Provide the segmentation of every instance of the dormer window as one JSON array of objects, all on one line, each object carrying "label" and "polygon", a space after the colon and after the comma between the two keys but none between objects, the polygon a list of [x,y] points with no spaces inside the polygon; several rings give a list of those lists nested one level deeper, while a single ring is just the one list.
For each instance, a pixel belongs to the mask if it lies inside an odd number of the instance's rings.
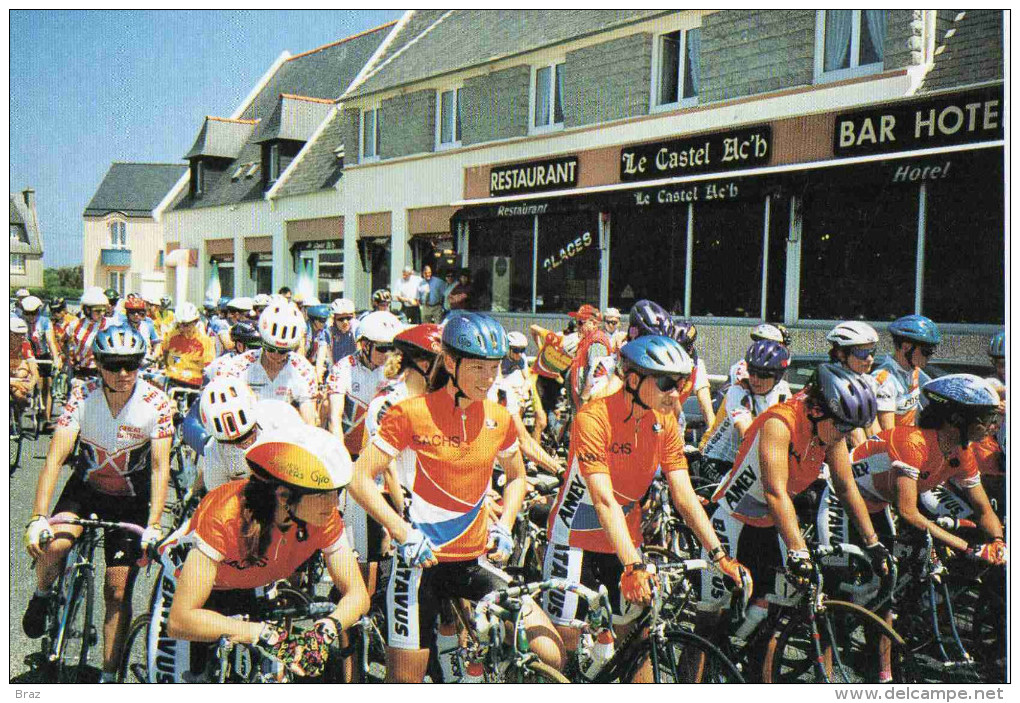
[{"label": "dormer window", "polygon": [[267,180],[270,183],[274,183],[280,176],[280,143],[271,143],[268,148],[267,161],[268,159]]},{"label": "dormer window", "polygon": [[380,121],[379,116],[380,110],[376,108],[361,111],[361,138],[360,161],[364,162],[379,160],[380,142]]},{"label": "dormer window", "polygon": [[126,223],[122,221],[114,221],[109,224],[110,240],[112,249],[127,249],[126,232]]},{"label": "dormer window", "polygon": [[205,190],[205,171],[203,162],[199,159],[195,159],[192,163],[191,175],[192,179],[193,193],[195,196],[199,196],[203,194]]},{"label": "dormer window", "polygon": [[30,243],[29,242],[26,228],[23,225],[15,223],[10,223],[10,239],[12,243],[15,242],[26,244]]}]

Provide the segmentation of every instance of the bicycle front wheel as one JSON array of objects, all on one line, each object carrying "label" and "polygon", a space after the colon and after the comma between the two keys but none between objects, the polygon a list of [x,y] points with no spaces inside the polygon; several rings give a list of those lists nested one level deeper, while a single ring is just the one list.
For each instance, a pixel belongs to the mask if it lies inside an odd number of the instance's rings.
[{"label": "bicycle front wheel", "polygon": [[68,601],[63,605],[64,613],[57,669],[58,683],[77,683],[84,679],[88,665],[88,657],[92,646],[97,640],[97,634],[93,625],[94,591],[93,575],[91,570],[86,568],[77,568],[74,573]]},{"label": "bicycle front wheel", "polygon": [[144,614],[137,617],[132,623],[122,651],[121,660],[117,673],[117,683],[148,683],[148,634],[151,618],[149,614]]},{"label": "bicycle front wheel", "polygon": [[655,639],[654,647],[649,641],[649,649],[652,654],[651,663],[654,683],[743,683],[744,680],[736,666],[727,658],[717,646],[700,636],[685,630],[674,630],[665,633],[663,637]]},{"label": "bicycle front wheel", "polygon": [[805,616],[793,618],[770,643],[764,666],[768,681],[782,683],[815,682],[822,683],[879,683],[879,673],[887,666],[882,663],[882,652],[888,651],[888,670],[894,682],[904,683],[913,681],[912,656],[900,635],[876,614],[856,604],[842,601],[826,600],[822,611],[816,615],[815,622],[819,637],[816,645],[810,620]]}]

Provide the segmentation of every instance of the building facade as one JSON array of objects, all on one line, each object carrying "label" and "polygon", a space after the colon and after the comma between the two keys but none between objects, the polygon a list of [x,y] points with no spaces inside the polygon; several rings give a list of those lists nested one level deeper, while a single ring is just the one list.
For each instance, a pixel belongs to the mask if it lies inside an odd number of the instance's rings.
[{"label": "building facade", "polygon": [[165,246],[163,228],[158,219],[160,208],[169,193],[185,173],[185,166],[177,164],[133,163],[113,163],[84,212],[83,275],[84,285],[118,290],[122,296],[132,292],[145,296],[162,296],[165,290]]},{"label": "building facade", "polygon": [[18,193],[10,193],[9,201],[10,205],[9,223],[10,263],[9,269],[10,287],[15,288],[43,287],[43,241],[37,213],[35,191],[30,188]]}]

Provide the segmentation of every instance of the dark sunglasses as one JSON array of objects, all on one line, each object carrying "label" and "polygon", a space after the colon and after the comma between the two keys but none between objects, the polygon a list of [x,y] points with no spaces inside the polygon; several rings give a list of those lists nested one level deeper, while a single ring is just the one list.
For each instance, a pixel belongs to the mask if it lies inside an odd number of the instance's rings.
[{"label": "dark sunglasses", "polygon": [[396,348],[392,345],[373,345],[373,350],[382,353],[391,353]]},{"label": "dark sunglasses", "polygon": [[776,373],[772,371],[750,367],[747,369],[749,376],[760,379],[773,379],[777,378]]},{"label": "dark sunglasses", "polygon": [[936,350],[936,346],[924,345],[918,345],[917,350],[921,352],[925,357],[929,357],[933,355]]},{"label": "dark sunglasses", "polygon": [[874,357],[877,351],[877,348],[874,347],[870,348],[850,348],[849,353],[854,357],[861,360],[866,360],[870,357]]},{"label": "dark sunglasses", "polygon": [[263,343],[262,346],[265,351],[271,353],[281,355],[286,355],[291,350],[277,348],[273,346]]},{"label": "dark sunglasses", "polygon": [[658,390],[665,393],[675,391],[684,381],[684,377],[680,376],[652,376],[653,379]]},{"label": "dark sunglasses", "polygon": [[147,312],[143,310],[131,310],[126,313],[130,316],[131,315],[140,315],[144,316]]},{"label": "dark sunglasses", "polygon": [[23,311],[23,315],[26,317],[37,317],[39,313],[36,311],[31,312],[27,311]]},{"label": "dark sunglasses", "polygon": [[612,326],[618,325],[620,321],[619,320],[611,319],[607,319],[609,320],[605,320],[605,324],[608,325],[614,325]]},{"label": "dark sunglasses", "polygon": [[104,370],[110,373],[118,373],[122,371],[135,372],[139,370],[141,362],[136,360],[126,359],[124,360],[106,360],[100,365]]},{"label": "dark sunglasses", "polygon": [[345,315],[343,316],[337,316],[334,318],[338,321],[349,321],[353,320],[353,316]]}]

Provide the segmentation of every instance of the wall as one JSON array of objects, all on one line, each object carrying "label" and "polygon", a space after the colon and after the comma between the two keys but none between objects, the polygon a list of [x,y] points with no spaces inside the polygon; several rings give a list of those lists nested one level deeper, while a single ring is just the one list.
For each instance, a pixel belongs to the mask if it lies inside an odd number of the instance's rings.
[{"label": "wall", "polygon": [[85,288],[96,284],[104,289],[109,287],[109,268],[101,264],[101,249],[112,248],[109,228],[110,222],[121,221],[126,223],[127,248],[131,251],[131,266],[126,272],[126,284],[129,293],[135,276],[143,276],[150,279],[157,273],[161,273],[156,267],[159,255],[164,245],[163,228],[150,217],[124,217],[120,215],[109,214],[102,217],[84,217],[83,257],[83,276]]},{"label": "wall", "polygon": [[25,269],[25,274],[10,274],[10,278],[9,283],[10,287],[24,287],[35,288],[42,287],[44,283],[43,274],[44,265],[41,257],[36,256],[32,257],[26,256]]},{"label": "wall", "polygon": [[528,129],[529,89],[531,71],[529,66],[517,66],[466,80],[460,94],[463,118],[462,143],[466,145],[527,135]]},{"label": "wall", "polygon": [[435,143],[436,93],[431,90],[421,90],[416,92],[402,95],[382,101],[380,112],[381,133],[380,148],[380,156],[384,159],[432,151]]},{"label": "wall", "polygon": [[564,69],[564,126],[568,127],[590,124],[647,114],[650,98],[652,50],[652,36],[647,33],[640,33],[576,50],[567,54]]}]

